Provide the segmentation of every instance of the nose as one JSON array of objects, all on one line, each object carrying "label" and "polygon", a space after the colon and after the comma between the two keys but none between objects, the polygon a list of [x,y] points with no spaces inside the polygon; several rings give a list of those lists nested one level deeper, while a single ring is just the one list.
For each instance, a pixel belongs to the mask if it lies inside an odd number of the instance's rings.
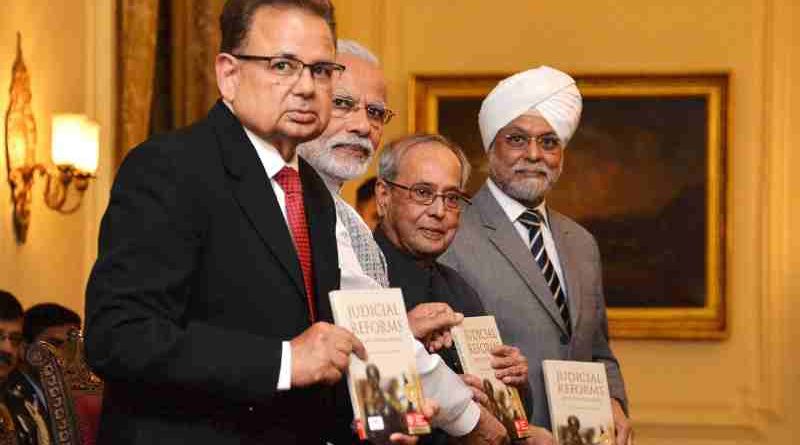
[{"label": "nose", "polygon": [[436,196],[433,201],[428,207],[426,213],[431,216],[438,219],[442,219],[445,215],[446,211],[446,207],[444,201],[444,196]]},{"label": "nose", "polygon": [[309,97],[313,95],[315,88],[315,81],[311,73],[309,66],[304,66],[300,71],[299,76],[295,82],[292,87],[292,93],[305,97]]},{"label": "nose", "polygon": [[363,106],[348,116],[347,129],[350,132],[366,138],[370,133],[371,125],[367,113],[366,106]]},{"label": "nose", "polygon": [[527,159],[532,161],[536,161],[542,158],[544,152],[540,148],[538,143],[535,139],[531,139],[529,144],[525,153]]},{"label": "nose", "polygon": [[0,351],[8,352],[10,353],[14,353],[16,352],[16,348],[9,337],[4,337],[6,338],[0,338]]}]

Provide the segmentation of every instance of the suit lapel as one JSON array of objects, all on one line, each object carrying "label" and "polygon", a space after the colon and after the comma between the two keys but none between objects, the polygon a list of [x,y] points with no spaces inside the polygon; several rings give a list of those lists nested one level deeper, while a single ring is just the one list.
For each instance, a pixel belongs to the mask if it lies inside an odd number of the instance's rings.
[{"label": "suit lapel", "polygon": [[215,127],[224,164],[229,175],[234,196],[242,210],[266,246],[283,266],[297,287],[300,297],[305,295],[301,269],[288,227],[273,190],[262,164],[238,120],[222,102],[219,100],[208,116]]},{"label": "suit lapel", "polygon": [[318,320],[333,322],[328,292],[339,288],[338,252],[335,237],[336,214],[331,194],[321,179],[310,165],[300,158],[299,163],[299,170],[303,187],[304,206],[309,229],[309,239],[311,248]]},{"label": "suit lapel", "polygon": [[578,324],[580,316],[581,293],[579,276],[580,267],[578,263],[579,257],[573,249],[573,243],[569,242],[570,237],[570,233],[565,226],[562,215],[548,208],[550,227],[559,257],[562,273],[566,282],[566,294],[571,318],[573,333]]},{"label": "suit lapel", "polygon": [[530,289],[548,313],[554,322],[566,333],[566,328],[555,303],[554,298],[538,266],[535,262],[533,256],[521,239],[516,229],[502,208],[493,196],[485,184],[475,196],[474,203],[480,214],[489,240],[505,258],[509,261],[520,277]]}]

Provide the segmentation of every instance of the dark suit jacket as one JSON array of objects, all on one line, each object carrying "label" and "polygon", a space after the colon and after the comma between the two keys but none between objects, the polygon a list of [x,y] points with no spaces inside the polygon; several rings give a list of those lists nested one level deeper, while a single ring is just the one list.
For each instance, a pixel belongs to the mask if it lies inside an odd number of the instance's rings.
[{"label": "dark suit jacket", "polygon": [[459,272],[477,292],[488,312],[494,315],[505,342],[519,347],[529,360],[529,381],[532,387],[534,411],[533,424],[549,427],[550,421],[541,365],[543,359],[590,361],[603,362],[606,366],[611,396],[620,400],[626,406],[625,388],[618,362],[609,345],[607,316],[603,291],[600,256],[596,241],[584,228],[558,212],[548,209],[549,224],[565,278],[572,333],[570,337],[556,306],[552,293],[532,255],[502,208],[485,184],[474,197],[473,204],[462,215],[460,228],[452,244],[440,260]]},{"label": "dark suit jacket", "polygon": [[[374,238],[386,257],[390,286],[402,288],[407,311],[410,311],[419,304],[433,302],[445,302],[454,310],[462,313],[467,317],[490,315],[484,308],[480,298],[476,292],[457,271],[446,265],[436,262],[427,267],[420,265],[415,258],[397,248],[387,237],[380,226],[375,229]],[[452,370],[460,375],[464,373],[456,348],[452,346],[438,351],[439,355]],[[435,430],[433,436],[421,439],[420,444],[432,444],[447,443],[448,437],[443,431]],[[532,413],[531,391],[519,391],[528,415]]]},{"label": "dark suit jacket", "polygon": [[[277,392],[282,342],[293,338],[311,325],[300,266],[288,229],[264,168],[237,118],[219,101],[204,120],[179,132],[153,138],[131,151],[120,168],[101,227],[98,258],[87,286],[86,350],[91,367],[107,382],[98,443],[131,444],[176,443],[316,443],[337,433],[347,435],[349,425],[333,425],[333,391],[326,386]],[[309,165],[300,160],[300,171],[312,250],[316,306],[320,320],[332,321],[327,292],[339,288],[334,206],[325,185]]]}]

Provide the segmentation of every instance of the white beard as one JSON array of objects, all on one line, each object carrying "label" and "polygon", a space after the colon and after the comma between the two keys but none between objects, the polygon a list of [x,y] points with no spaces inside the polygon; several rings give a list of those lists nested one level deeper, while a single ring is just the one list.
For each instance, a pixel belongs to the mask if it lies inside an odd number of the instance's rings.
[{"label": "white beard", "polygon": [[[297,147],[297,152],[321,174],[329,177],[340,183],[359,177],[365,174],[374,153],[374,147],[368,138],[346,134],[341,136],[335,135],[324,141],[319,138],[302,144]],[[337,153],[339,144],[360,147],[368,154],[365,158],[358,157],[348,153]]]},{"label": "white beard", "polygon": [[553,187],[559,178],[563,169],[563,160],[556,169],[551,169],[541,161],[535,163],[531,163],[525,159],[521,159],[512,167],[512,171],[523,169],[530,171],[535,171],[546,176],[543,178],[514,178],[513,174],[509,175],[502,174],[493,168],[492,155],[490,151],[489,170],[489,174],[491,178],[500,189],[509,196],[527,205],[531,205],[540,202],[544,197]]}]

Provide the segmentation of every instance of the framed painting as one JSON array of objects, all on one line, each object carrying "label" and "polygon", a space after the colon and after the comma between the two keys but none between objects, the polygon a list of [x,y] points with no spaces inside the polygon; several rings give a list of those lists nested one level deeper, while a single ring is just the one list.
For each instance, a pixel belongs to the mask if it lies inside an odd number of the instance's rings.
[{"label": "framed painting", "polygon": [[[726,166],[729,74],[671,75],[575,75],[585,102],[580,125],[566,150],[564,173],[548,196],[548,205],[575,219],[597,238],[603,261],[603,277],[611,335],[616,338],[719,339],[727,337],[725,294],[726,216],[727,177]],[[506,74],[477,75],[413,75],[409,88],[410,132],[439,132],[462,146],[475,169],[467,190],[472,194],[484,183],[488,174],[486,158],[478,130],[477,117],[482,99]]]}]

